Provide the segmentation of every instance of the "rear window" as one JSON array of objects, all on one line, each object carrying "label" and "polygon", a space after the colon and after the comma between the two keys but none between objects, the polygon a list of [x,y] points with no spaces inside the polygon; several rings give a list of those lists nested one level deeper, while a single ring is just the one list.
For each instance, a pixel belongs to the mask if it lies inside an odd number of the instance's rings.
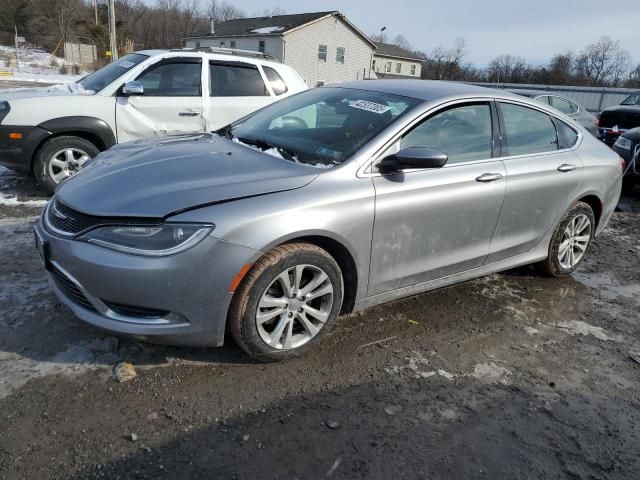
[{"label": "rear window", "polygon": [[210,94],[214,97],[233,97],[256,96],[265,96],[269,95],[264,82],[257,67],[254,65],[236,62],[232,63],[222,63],[216,62],[210,64]]},{"label": "rear window", "polygon": [[288,91],[287,85],[281,77],[276,70],[270,67],[263,66],[263,70],[266,76],[270,86],[276,96],[282,95]]}]

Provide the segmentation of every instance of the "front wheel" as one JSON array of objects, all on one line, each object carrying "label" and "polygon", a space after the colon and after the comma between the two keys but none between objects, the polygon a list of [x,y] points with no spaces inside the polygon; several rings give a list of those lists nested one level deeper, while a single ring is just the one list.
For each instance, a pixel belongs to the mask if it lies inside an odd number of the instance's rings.
[{"label": "front wheel", "polygon": [[91,142],[85,139],[74,136],[60,136],[47,140],[40,148],[36,154],[34,161],[34,174],[39,183],[52,193],[55,190],[56,186],[76,174],[88,160],[94,157],[99,153],[99,149]]},{"label": "front wheel", "polygon": [[561,277],[571,274],[581,264],[591,244],[595,231],[595,219],[593,211],[589,205],[583,202],[576,202],[565,214],[554,232],[550,244],[548,257],[543,263],[543,267],[546,273],[554,277]]},{"label": "front wheel", "polygon": [[308,243],[291,243],[274,248],[255,263],[235,293],[229,312],[228,329],[235,342],[248,354],[261,361],[278,361],[301,355],[319,341],[331,328],[340,311],[343,297],[343,283],[341,271],[337,263],[324,249]]}]

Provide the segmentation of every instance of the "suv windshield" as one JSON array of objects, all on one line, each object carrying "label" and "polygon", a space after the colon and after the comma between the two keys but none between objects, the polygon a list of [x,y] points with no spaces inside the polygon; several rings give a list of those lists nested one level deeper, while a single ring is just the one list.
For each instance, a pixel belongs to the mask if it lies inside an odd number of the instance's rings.
[{"label": "suv windshield", "polygon": [[280,101],[261,110],[241,123],[219,132],[238,142],[252,146],[292,161],[303,163],[326,168],[341,164],[387,127],[422,102],[417,99],[364,90],[335,87],[324,87],[314,89]]},{"label": "suv windshield", "polygon": [[137,65],[150,57],[146,55],[134,53],[125,56],[88,75],[77,82],[81,86],[86,90],[90,90],[97,93],[98,92]]}]

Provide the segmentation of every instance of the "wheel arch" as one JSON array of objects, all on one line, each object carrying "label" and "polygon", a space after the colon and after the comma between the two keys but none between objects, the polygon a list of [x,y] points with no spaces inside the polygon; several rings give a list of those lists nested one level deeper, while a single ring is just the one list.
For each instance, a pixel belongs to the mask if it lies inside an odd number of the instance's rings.
[{"label": "wheel arch", "polygon": [[596,229],[599,225],[603,210],[603,203],[601,199],[594,193],[590,193],[582,196],[576,201],[583,202],[590,206],[594,214],[596,224],[595,227]]},{"label": "wheel arch", "polygon": [[46,142],[51,139],[62,136],[74,136],[82,138],[94,144],[100,151],[104,151],[117,143],[115,135],[110,126],[103,120],[98,118],[86,116],[72,116],[68,117],[61,117],[49,120],[38,125],[38,127],[45,130],[50,133],[41,140],[34,149],[30,161],[30,171],[33,172],[34,163],[36,156]]}]

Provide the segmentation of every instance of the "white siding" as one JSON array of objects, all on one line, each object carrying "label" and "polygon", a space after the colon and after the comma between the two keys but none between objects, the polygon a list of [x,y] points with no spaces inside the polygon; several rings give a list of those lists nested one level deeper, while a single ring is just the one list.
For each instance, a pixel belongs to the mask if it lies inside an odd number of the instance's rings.
[{"label": "white siding", "polygon": [[230,37],[226,38],[218,37],[214,38],[206,37],[191,39],[187,39],[185,43],[186,48],[207,47],[220,47],[222,42],[224,42],[224,48],[231,48],[231,42],[234,41],[236,42],[235,48],[244,50],[259,51],[259,41],[265,41],[265,49],[264,53],[271,55],[282,62],[282,38],[277,36],[267,36],[263,37],[257,36],[250,37]]},{"label": "white siding", "polygon": [[[421,75],[421,62],[381,56],[374,54],[375,66],[374,70],[380,78],[391,77],[395,75],[406,76],[414,76],[419,79]],[[391,72],[386,72],[385,65],[390,62],[391,64]],[[401,73],[396,72],[396,68],[398,63],[401,63]],[[411,66],[416,65],[415,75],[411,75]]]},{"label": "white siding", "polygon": [[[331,17],[316,22],[284,35],[285,45],[285,63],[294,68],[307,83],[308,87],[315,87],[320,82],[331,83],[349,81],[369,77],[373,46],[350,28],[341,20],[335,17]],[[327,45],[327,57],[326,62],[318,60],[318,51],[319,45]],[[336,62],[336,52],[338,47],[345,47],[345,55],[344,64]]]}]

